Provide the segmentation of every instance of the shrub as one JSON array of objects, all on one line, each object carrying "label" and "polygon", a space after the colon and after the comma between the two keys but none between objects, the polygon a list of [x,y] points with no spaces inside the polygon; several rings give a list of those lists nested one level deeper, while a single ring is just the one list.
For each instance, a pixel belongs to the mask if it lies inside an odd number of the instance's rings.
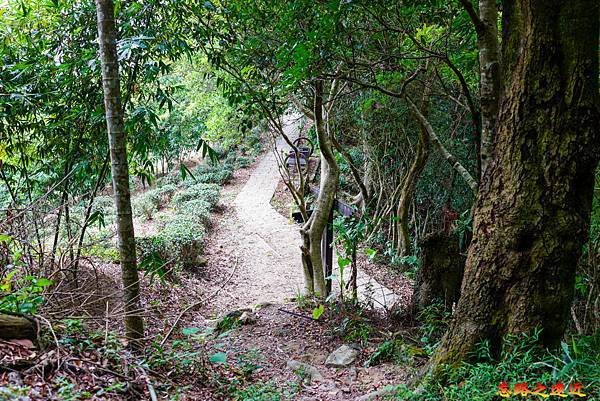
[{"label": "shrub", "polygon": [[143,260],[150,257],[154,257],[158,256],[163,263],[170,264],[180,265],[184,267],[192,267],[198,263],[198,258],[202,253],[205,230],[202,225],[185,215],[179,215],[167,223],[161,232],[155,236],[138,238],[137,243],[140,258]]},{"label": "shrub", "polygon": [[115,209],[113,197],[109,196],[99,196],[94,199],[92,209],[92,213],[97,212],[102,212],[105,216],[108,214],[114,214]]},{"label": "shrub", "polygon": [[174,219],[167,223],[158,236],[163,245],[163,250],[167,255],[162,255],[163,260],[173,259],[185,267],[190,267],[197,263],[199,257],[202,253],[205,234],[205,229],[202,225],[185,215],[177,215]]},{"label": "shrub", "polygon": [[182,178],[180,173],[177,170],[157,179],[156,182],[157,187],[159,187],[167,185],[178,185],[182,182]]},{"label": "shrub", "polygon": [[234,152],[230,152],[227,156],[223,161],[223,164],[235,170],[235,169],[246,168],[250,166],[252,162],[253,158],[249,156],[240,155]]},{"label": "shrub", "polygon": [[152,200],[152,199],[144,195],[138,197],[133,199],[132,203],[133,215],[136,217],[141,217],[148,220],[151,220],[153,216],[158,210],[157,206]]},{"label": "shrub", "polygon": [[157,188],[149,190],[135,198],[132,203],[133,212],[135,217],[143,217],[150,220],[159,209],[163,208],[165,204],[169,202],[176,190],[175,186],[171,184],[167,184]]},{"label": "shrub", "polygon": [[209,224],[210,216],[211,204],[205,200],[201,199],[195,199],[182,203],[177,209],[177,211],[180,215],[184,215],[194,220],[198,223],[205,225]]},{"label": "shrub", "polygon": [[214,166],[208,165],[201,165],[196,168],[195,175],[195,179],[196,183],[212,183],[222,185],[228,182],[231,178],[233,174],[233,170],[232,166],[224,164],[219,164]]},{"label": "shrub", "polygon": [[172,202],[178,207],[188,201],[198,199],[204,200],[213,206],[218,202],[220,189],[217,184],[204,184],[196,184],[191,186],[185,190],[174,195]]},{"label": "shrub", "polygon": [[205,234],[205,226],[209,221],[212,204],[207,200],[201,198],[204,197],[209,198],[215,203],[218,199],[218,190],[215,185],[197,184],[197,185],[175,196],[187,194],[197,195],[198,192],[203,195],[189,200],[174,200],[177,206],[177,213],[170,219],[165,221],[163,229],[156,236],[138,238],[137,243],[140,260],[152,260],[152,263],[145,263],[150,268],[156,269],[165,263],[191,267],[197,265],[203,250],[203,241]]}]

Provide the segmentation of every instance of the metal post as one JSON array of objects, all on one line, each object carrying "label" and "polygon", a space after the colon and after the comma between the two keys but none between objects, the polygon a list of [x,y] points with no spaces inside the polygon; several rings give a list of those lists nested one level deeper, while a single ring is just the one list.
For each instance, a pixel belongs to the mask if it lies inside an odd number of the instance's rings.
[{"label": "metal post", "polygon": [[333,226],[333,207],[330,212],[329,218],[326,227],[325,227],[321,243],[321,248],[322,262],[324,267],[326,280],[327,294],[331,293],[332,287],[332,282],[331,278],[333,269],[333,243],[334,239]]}]

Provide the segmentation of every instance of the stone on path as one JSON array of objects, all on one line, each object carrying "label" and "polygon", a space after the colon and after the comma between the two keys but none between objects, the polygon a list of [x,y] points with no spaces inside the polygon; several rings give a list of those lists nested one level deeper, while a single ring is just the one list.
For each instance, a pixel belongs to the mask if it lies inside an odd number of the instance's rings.
[{"label": "stone on path", "polygon": [[358,355],[358,351],[350,346],[344,344],[337,349],[328,356],[326,360],[325,365],[331,367],[347,367],[351,365],[356,359]]},{"label": "stone on path", "polygon": [[323,381],[324,379],[320,372],[312,365],[294,360],[287,360],[287,367],[295,372],[302,372],[307,375],[307,378],[311,381],[309,382],[314,382]]}]

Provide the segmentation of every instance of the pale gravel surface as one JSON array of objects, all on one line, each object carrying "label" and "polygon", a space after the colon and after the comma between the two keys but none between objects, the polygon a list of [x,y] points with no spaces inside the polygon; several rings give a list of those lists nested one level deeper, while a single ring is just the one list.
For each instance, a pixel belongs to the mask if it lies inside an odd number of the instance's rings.
[{"label": "pale gravel surface", "polygon": [[[236,269],[230,280],[212,304],[220,311],[252,306],[261,303],[281,303],[303,292],[304,282],[299,248],[301,243],[298,227],[275,210],[270,203],[280,180],[276,156],[271,150],[259,162],[244,185],[233,200],[228,202],[226,193],[223,200],[226,209],[212,235],[216,243],[207,247],[208,266],[223,265],[223,259],[230,265],[227,270]],[[378,309],[389,309],[398,299],[392,290],[382,285],[359,269],[357,280],[360,299]],[[285,130],[290,139],[297,137],[299,124],[296,116],[287,116]],[[277,152],[286,148],[280,140]],[[334,256],[334,274],[337,270],[337,261]],[[339,290],[339,283],[333,285],[334,291]],[[349,276],[348,268],[343,276]],[[221,279],[229,278],[226,273]]]},{"label": "pale gravel surface", "polygon": [[[212,304],[217,310],[224,311],[253,305],[265,302],[282,303],[302,292],[304,284],[299,246],[301,241],[297,226],[287,220],[270,206],[270,201],[280,179],[275,153],[269,151],[254,168],[249,178],[233,200],[227,200],[229,194],[225,193],[223,199],[225,210],[216,223],[215,231],[210,235],[215,241],[208,244],[206,253],[209,261],[209,267],[223,264],[223,259],[229,260],[221,279],[227,279],[230,271],[235,268],[234,274]],[[286,128],[287,135],[295,137],[297,128],[292,117],[288,117]]]}]

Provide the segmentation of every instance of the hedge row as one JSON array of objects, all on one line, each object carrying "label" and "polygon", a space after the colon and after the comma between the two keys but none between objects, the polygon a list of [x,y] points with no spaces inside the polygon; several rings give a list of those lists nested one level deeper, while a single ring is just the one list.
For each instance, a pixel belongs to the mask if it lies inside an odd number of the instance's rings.
[{"label": "hedge row", "polygon": [[174,195],[171,202],[175,207],[175,214],[169,219],[165,221],[164,225],[157,235],[137,239],[139,257],[143,260],[149,258],[161,261],[162,265],[177,266],[188,268],[198,266],[203,250],[203,242],[210,216],[210,211],[217,202],[219,197],[219,186],[215,184],[196,184]]}]

